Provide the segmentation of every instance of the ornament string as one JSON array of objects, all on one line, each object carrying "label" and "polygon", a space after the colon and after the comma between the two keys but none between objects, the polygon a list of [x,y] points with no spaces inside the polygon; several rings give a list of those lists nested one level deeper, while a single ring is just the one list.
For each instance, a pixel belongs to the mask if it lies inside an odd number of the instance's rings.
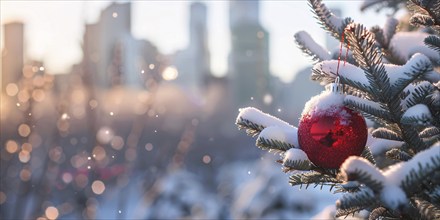
[{"label": "ornament string", "polygon": [[[339,49],[338,60],[337,69],[336,73],[338,79],[339,76],[339,70],[341,59],[342,52],[343,46],[345,39],[345,30],[344,30],[341,35],[340,47]],[[346,53],[344,59],[344,67],[345,65],[347,60],[348,54],[348,52],[350,45],[348,41],[347,46]]]},{"label": "ornament string", "polygon": [[[343,46],[345,41],[345,28],[341,35],[340,47],[339,50],[337,67],[336,74],[335,83],[336,85],[335,90],[344,93],[344,85],[341,85],[340,82],[339,75],[339,71],[341,59]],[[345,65],[347,60],[348,54],[348,52],[350,45],[348,41],[344,60],[344,67]]]}]

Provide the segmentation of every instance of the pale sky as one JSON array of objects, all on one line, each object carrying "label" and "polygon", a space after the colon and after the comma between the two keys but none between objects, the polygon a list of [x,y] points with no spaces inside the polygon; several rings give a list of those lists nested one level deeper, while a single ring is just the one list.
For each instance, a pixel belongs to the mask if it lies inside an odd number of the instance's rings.
[{"label": "pale sky", "polygon": [[[84,23],[92,23],[96,22],[100,13],[112,1],[40,1],[36,0],[24,1],[0,0],[1,24],[13,21],[21,21],[25,23],[26,55],[27,59],[43,60],[48,71],[52,73],[68,73],[71,65],[79,62],[82,58],[81,44],[84,31]],[[270,33],[270,66],[271,72],[286,82],[291,80],[296,72],[311,64],[310,59],[302,54],[294,42],[293,35],[300,30],[306,30],[318,42],[324,45],[326,34],[315,21],[306,1],[269,0],[260,2],[260,22]],[[147,39],[157,46],[162,53],[169,54],[177,50],[185,48],[188,42],[189,5],[192,1],[132,1],[132,35],[139,39]],[[227,70],[227,59],[230,47],[228,12],[228,1],[206,1],[208,8],[208,31],[212,70],[215,75],[220,76],[225,75]],[[355,21],[363,23],[369,27],[376,24],[382,26],[386,18],[385,13],[377,14],[373,11],[362,14],[358,11],[361,1],[324,1],[329,7],[342,7],[344,15],[352,17]],[[3,28],[1,44],[3,49]]]}]

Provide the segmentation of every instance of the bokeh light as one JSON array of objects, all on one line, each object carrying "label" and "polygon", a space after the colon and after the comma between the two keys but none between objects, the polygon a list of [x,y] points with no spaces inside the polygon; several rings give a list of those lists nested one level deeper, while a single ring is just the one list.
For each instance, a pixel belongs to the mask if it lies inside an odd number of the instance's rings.
[{"label": "bokeh light", "polygon": [[204,155],[202,159],[203,163],[208,164],[211,162],[211,157],[208,155]]},{"label": "bokeh light", "polygon": [[46,208],[45,213],[45,214],[47,218],[52,220],[53,219],[57,219],[59,215],[59,212],[57,208],[53,206],[50,206]]},{"label": "bokeh light", "polygon": [[19,157],[20,162],[25,163],[29,162],[29,161],[31,158],[30,152],[23,150],[21,152],[20,150]]},{"label": "bokeh light", "polygon": [[100,195],[105,191],[105,185],[102,181],[98,180],[97,180],[93,182],[91,186],[92,190],[95,194]]},{"label": "bokeh light", "polygon": [[101,127],[98,131],[96,137],[98,141],[102,144],[106,144],[110,143],[110,142],[113,138],[114,134],[112,129],[108,127]]},{"label": "bokeh light", "polygon": [[119,136],[115,136],[111,141],[111,145],[113,149],[117,150],[121,150],[124,146],[124,140],[123,138]]},{"label": "bokeh light", "polygon": [[30,125],[24,124],[20,124],[18,128],[18,132],[20,136],[25,137],[29,136],[30,132],[31,134],[31,130],[29,126]]},{"label": "bokeh light", "polygon": [[18,145],[15,141],[11,140],[8,140],[6,143],[6,150],[7,152],[13,154],[11,153],[15,153],[18,149]]},{"label": "bokeh light", "polygon": [[7,95],[12,96],[18,95],[17,94],[19,90],[18,86],[16,85],[18,84],[13,83],[9,83],[6,87],[6,91]]},{"label": "bokeh light", "polygon": [[29,181],[31,178],[31,174],[30,170],[26,169],[22,169],[20,172],[20,179],[23,181]]},{"label": "bokeh light", "polygon": [[170,67],[165,68],[163,72],[162,71],[162,76],[164,80],[169,81],[176,79],[178,76],[178,72],[176,68],[172,66],[168,66]]},{"label": "bokeh light", "polygon": [[153,149],[153,144],[149,143],[148,142],[145,146],[145,149],[148,151],[152,151]]},{"label": "bokeh light", "polygon": [[68,183],[72,182],[73,178],[72,174],[71,174],[67,172],[65,172],[64,174],[63,172],[62,178],[63,182],[67,184],[70,184]]}]

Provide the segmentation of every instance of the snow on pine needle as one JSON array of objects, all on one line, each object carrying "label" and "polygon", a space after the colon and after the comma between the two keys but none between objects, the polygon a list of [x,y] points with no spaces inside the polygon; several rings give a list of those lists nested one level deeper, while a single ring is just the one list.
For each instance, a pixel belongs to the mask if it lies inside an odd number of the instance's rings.
[{"label": "snow on pine needle", "polygon": [[255,108],[251,107],[239,109],[239,115],[237,116],[236,123],[240,129],[246,129],[247,134],[251,136],[258,136],[256,145],[262,149],[271,151],[282,152],[286,151],[294,147],[299,147],[297,136],[297,128],[285,122],[278,118],[271,115],[265,113]]},{"label": "snow on pine needle", "polygon": [[375,193],[388,208],[393,209],[403,208],[409,205],[408,199],[407,195],[410,196],[417,191],[420,186],[419,182],[425,179],[432,178],[431,174],[440,169],[440,143],[437,143],[429,149],[421,152],[416,155],[410,160],[406,162],[401,162],[390,167],[388,170],[382,171],[378,169],[368,161],[363,158],[353,156],[348,158],[341,166],[341,175],[345,181],[350,181],[355,180],[372,189]]},{"label": "snow on pine needle", "polygon": [[432,117],[431,113],[429,109],[426,105],[422,104],[417,104],[407,109],[403,115],[401,119],[402,123],[410,124],[429,125],[432,119]]},{"label": "snow on pine needle", "polygon": [[428,47],[424,42],[425,38],[431,35],[421,32],[398,32],[392,37],[390,44],[390,48],[402,59],[406,61],[415,53],[422,53],[428,57],[432,60],[438,62],[440,59],[440,54],[433,49]]},{"label": "snow on pine needle", "polygon": [[294,128],[293,126],[282,120],[278,118],[263,112],[258,109],[251,107],[248,107],[239,109],[239,115],[237,116],[236,123],[239,127],[239,129],[246,129],[247,133],[252,136],[256,136],[265,128],[271,126],[277,126],[282,128],[289,129]]}]

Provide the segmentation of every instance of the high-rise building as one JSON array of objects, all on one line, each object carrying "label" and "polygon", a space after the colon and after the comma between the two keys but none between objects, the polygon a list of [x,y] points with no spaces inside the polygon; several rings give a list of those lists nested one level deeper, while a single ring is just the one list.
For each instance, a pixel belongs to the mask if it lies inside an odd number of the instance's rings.
[{"label": "high-rise building", "polygon": [[174,62],[179,72],[179,77],[175,81],[196,95],[199,91],[200,87],[210,74],[210,55],[208,46],[207,25],[207,8],[205,4],[199,2],[191,3],[190,9],[189,32],[190,35],[188,48],[175,54]]},{"label": "high-rise building", "polygon": [[6,92],[7,85],[11,83],[17,83],[22,75],[22,71],[24,63],[24,24],[20,22],[12,22],[4,25],[4,48],[2,52],[2,66],[1,71],[2,89],[2,93]]},{"label": "high-rise building", "polygon": [[266,105],[264,101],[264,97],[270,94],[269,48],[269,34],[261,25],[259,21],[259,1],[243,1],[235,0],[230,2],[230,25],[232,46],[229,58],[229,68],[231,81],[236,101],[236,106],[254,105],[264,109]]},{"label": "high-rise building", "polygon": [[98,22],[94,24],[87,24],[85,30],[83,45],[83,53],[84,51],[83,64],[86,76],[86,83],[92,83],[98,86],[105,88],[116,85],[133,86],[137,87],[143,85],[143,73],[150,72],[154,68],[149,68],[150,64],[159,67],[157,62],[158,56],[158,50],[148,41],[135,39],[131,34],[131,2],[121,4],[113,3],[102,11]]}]

